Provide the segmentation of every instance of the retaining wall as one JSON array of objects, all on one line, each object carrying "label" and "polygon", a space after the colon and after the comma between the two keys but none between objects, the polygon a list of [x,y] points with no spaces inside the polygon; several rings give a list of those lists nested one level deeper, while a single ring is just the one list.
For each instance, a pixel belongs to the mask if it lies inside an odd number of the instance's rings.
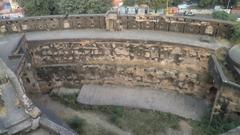
[{"label": "retaining wall", "polygon": [[[102,40],[96,39],[88,40],[80,39],[78,40],[63,40],[41,41],[34,41],[28,42],[27,50],[31,65],[35,70],[39,84],[41,90],[46,91],[56,87],[62,87],[64,84],[67,87],[78,87],[84,84],[94,83],[95,84],[110,84],[117,85],[140,86],[159,88],[166,90],[178,91],[180,93],[194,95],[198,97],[207,97],[209,86],[206,81],[208,74],[207,63],[208,65],[208,58],[212,50],[202,48],[163,42],[149,42],[129,40]],[[26,78],[30,76],[23,76],[23,80],[27,84],[31,84]]]}]

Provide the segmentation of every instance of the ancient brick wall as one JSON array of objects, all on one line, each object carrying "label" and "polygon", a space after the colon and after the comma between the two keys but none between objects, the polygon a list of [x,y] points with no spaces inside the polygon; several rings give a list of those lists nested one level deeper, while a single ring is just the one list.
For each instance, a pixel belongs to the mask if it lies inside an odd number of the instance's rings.
[{"label": "ancient brick wall", "polygon": [[[159,31],[157,30],[185,33],[198,34],[209,35],[219,37],[230,38],[232,33],[233,27],[233,23],[224,21],[202,19],[179,17],[153,16],[147,15],[149,16],[144,16],[144,20],[142,17],[140,20],[136,19],[139,16],[118,16],[115,28],[117,30],[121,29],[119,28],[128,29],[154,30]],[[104,14],[96,15],[92,14],[92,15],[87,14],[87,15],[63,16],[52,16],[36,17],[22,18],[14,20],[8,20],[0,21],[0,33],[22,32],[35,31],[63,30],[66,29],[89,29],[93,28],[98,29],[106,29],[106,22],[107,20]]]},{"label": "ancient brick wall", "polygon": [[68,87],[80,86],[87,83],[110,84],[134,86],[144,86],[157,88],[161,88],[165,90],[173,90],[181,93],[193,95],[200,97],[205,97],[209,88],[206,83],[208,58],[210,54],[211,50],[201,48],[162,42],[148,42],[128,40],[129,41],[120,40],[116,41],[108,40],[56,40],[54,41],[32,41],[28,43],[28,51],[33,68],[35,68],[40,87],[42,86],[46,87],[40,89],[50,89],[54,87],[60,87],[64,85]]}]

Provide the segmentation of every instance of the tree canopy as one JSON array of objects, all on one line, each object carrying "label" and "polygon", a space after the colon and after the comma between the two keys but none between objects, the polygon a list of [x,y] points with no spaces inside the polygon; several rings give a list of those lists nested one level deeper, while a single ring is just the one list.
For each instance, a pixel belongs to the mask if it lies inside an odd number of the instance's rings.
[{"label": "tree canopy", "polygon": [[198,0],[198,3],[199,7],[205,8],[209,8],[214,6],[217,5],[221,5],[226,8],[227,8],[227,7],[229,3],[229,9],[232,5],[233,6],[237,5],[237,2],[240,2],[240,0],[229,0],[231,1],[227,0]]},{"label": "tree canopy", "polygon": [[20,5],[24,7],[26,14],[27,15],[33,16],[46,15],[50,15],[57,14],[58,12],[58,5],[57,5],[55,0],[23,0],[25,1],[20,1]]},{"label": "tree canopy", "polygon": [[22,7],[25,9],[27,17],[28,16],[33,16],[48,15],[67,14],[71,14],[90,13],[106,13],[112,6],[112,0],[19,0]]}]

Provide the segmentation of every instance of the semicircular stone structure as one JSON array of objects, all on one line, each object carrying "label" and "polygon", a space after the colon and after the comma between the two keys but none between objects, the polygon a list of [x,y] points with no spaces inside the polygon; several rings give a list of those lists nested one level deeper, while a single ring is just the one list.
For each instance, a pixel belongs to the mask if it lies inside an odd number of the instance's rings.
[{"label": "semicircular stone structure", "polygon": [[[109,12],[105,15],[81,15],[65,17],[60,16],[33,17],[14,20],[0,21],[0,29],[1,33],[9,34],[1,44],[8,44],[10,50],[0,46],[0,56],[22,81],[22,84],[27,92],[41,92],[45,93],[49,92],[53,89],[61,87],[80,87],[85,84],[100,84],[123,85],[133,87],[138,86],[154,88],[192,96],[203,99],[211,98],[211,89],[213,82],[208,71],[213,68],[211,58],[215,50],[222,45],[213,37],[220,37],[229,38],[233,29],[233,23],[229,22],[213,20],[202,20],[194,18],[177,17],[155,16],[121,16],[115,15]],[[218,103],[216,98],[214,105]],[[24,36],[20,34],[26,32]]]},{"label": "semicircular stone structure", "polygon": [[[203,76],[207,77],[207,66],[208,60],[211,50],[203,48],[189,46],[163,42],[149,42],[138,40],[123,40],[81,39],[75,40],[64,40],[42,41],[30,41],[26,47],[31,59],[31,64],[35,67],[38,82],[43,83],[39,86],[50,86],[45,89],[51,89],[55,87],[60,87],[64,85],[78,85],[95,83],[93,84],[106,84],[136,86],[144,86],[177,91],[181,93],[193,95],[200,97],[205,97],[209,86],[206,83]],[[44,87],[39,89],[44,90]]]}]

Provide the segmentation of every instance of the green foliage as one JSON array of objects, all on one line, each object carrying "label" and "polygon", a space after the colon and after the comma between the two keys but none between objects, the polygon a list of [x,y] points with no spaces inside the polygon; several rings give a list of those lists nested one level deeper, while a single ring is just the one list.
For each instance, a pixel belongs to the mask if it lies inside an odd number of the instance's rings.
[{"label": "green foliage", "polygon": [[27,16],[36,16],[47,15],[66,14],[74,14],[89,13],[93,14],[94,13],[106,13],[112,6],[112,0],[23,0],[25,1],[20,1],[21,6],[24,7]]},{"label": "green foliage", "polygon": [[240,125],[240,120],[239,116],[234,118],[227,118],[223,119],[223,117],[218,116],[214,118],[210,125],[209,117],[205,117],[201,122],[194,122],[193,120],[191,126],[192,124],[194,131],[192,132],[196,135],[218,135],[222,133],[224,133],[234,128],[235,128]]},{"label": "green foliage", "polygon": [[198,7],[204,8],[211,7],[213,2],[213,0],[199,0],[198,5],[200,6]]},{"label": "green foliage", "polygon": [[28,16],[32,16],[49,15],[53,15],[58,14],[58,10],[59,8],[57,4],[57,1],[59,0],[24,0],[26,1],[21,1],[20,4],[23,8],[24,7],[26,15]]},{"label": "green foliage", "polygon": [[105,13],[111,8],[112,4],[112,0],[85,0],[84,9],[85,9],[84,12],[81,13]]},{"label": "green foliage", "polygon": [[110,119],[113,123],[117,122],[118,119],[122,117],[124,112],[124,108],[122,107],[114,107],[110,110],[113,110],[109,112],[111,117]]},{"label": "green foliage", "polygon": [[150,2],[149,6],[155,9],[156,10],[160,8],[161,7],[165,7],[166,5],[167,0],[150,0]]},{"label": "green foliage", "polygon": [[114,123],[116,125],[124,130],[126,130],[131,129],[132,133],[138,135],[155,135],[159,133],[163,133],[167,130],[165,129],[174,128],[174,129],[178,128],[178,125],[179,119],[177,116],[165,113],[160,113],[162,112],[148,110],[136,109],[125,109],[122,117],[118,117]]},{"label": "green foliage", "polygon": [[217,11],[212,14],[213,18],[223,20],[232,21],[236,21],[236,17],[233,16],[224,11]]},{"label": "green foliage", "polygon": [[234,25],[234,29],[233,36],[232,37],[235,42],[239,43],[240,41],[240,23],[239,22]]},{"label": "green foliage", "polygon": [[86,125],[86,121],[82,119],[78,118],[80,117],[75,116],[74,118],[70,119],[68,123],[70,127],[76,131],[78,133],[83,133],[84,131],[84,126]]},{"label": "green foliage", "polygon": [[116,106],[92,106],[80,104],[76,102],[76,100],[77,96],[75,95],[69,96],[71,95],[62,96],[52,95],[52,97],[68,106],[73,108],[77,110],[92,111],[96,113],[100,113],[106,116],[109,121],[114,124],[120,128],[124,130],[128,130],[130,129],[133,134],[140,135],[155,135],[159,133],[161,133],[165,131],[165,129],[171,128],[176,129],[178,128],[179,117],[167,113],[163,113],[158,111],[153,111],[149,110],[139,109],[128,108]]},{"label": "green foliage", "polygon": [[182,0],[169,0],[169,3],[171,3],[171,5],[176,6],[182,3]]},{"label": "green foliage", "polygon": [[84,2],[83,4],[84,1],[76,0],[61,0],[59,3],[60,6],[61,4],[60,14],[78,14],[84,12],[84,8],[83,6]]},{"label": "green foliage", "polygon": [[[178,125],[180,118],[174,115],[166,113],[155,111],[140,109],[127,108],[114,106],[93,106],[83,105],[76,102],[77,95],[69,95],[63,96],[51,95],[57,100],[68,106],[78,110],[92,111],[96,113],[101,113],[105,115],[112,123],[124,130],[128,130],[130,129],[133,134],[142,135],[155,135],[160,132],[163,133],[167,129],[171,128],[174,129],[179,129]],[[209,117],[204,117],[201,122],[196,121],[188,120],[188,124],[189,122],[193,128],[193,135],[217,135],[226,132],[231,129],[235,128],[240,125],[240,119],[238,115],[234,118],[227,118],[223,119],[223,117],[214,117],[214,118],[210,125]]]},{"label": "green foliage", "polygon": [[124,5],[129,6],[134,6],[135,4],[135,0],[124,0],[123,3]]}]

